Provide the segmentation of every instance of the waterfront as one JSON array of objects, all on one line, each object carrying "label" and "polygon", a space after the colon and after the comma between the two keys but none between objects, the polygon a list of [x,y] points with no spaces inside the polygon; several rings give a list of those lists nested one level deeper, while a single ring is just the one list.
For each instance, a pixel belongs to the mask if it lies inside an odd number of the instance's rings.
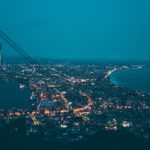
[{"label": "waterfront", "polygon": [[150,78],[149,80],[150,74],[150,69],[144,68],[142,69],[130,69],[120,70],[115,72],[111,75],[110,80],[113,84],[122,86],[128,88],[135,90],[141,91],[146,93],[150,93]]},{"label": "waterfront", "polygon": [[30,92],[30,90],[26,88],[25,89],[21,89],[19,88],[19,84],[18,84],[14,82],[8,82],[0,81],[0,109],[3,109],[14,108],[12,107],[17,108],[27,108],[31,107],[31,104],[29,100]]}]

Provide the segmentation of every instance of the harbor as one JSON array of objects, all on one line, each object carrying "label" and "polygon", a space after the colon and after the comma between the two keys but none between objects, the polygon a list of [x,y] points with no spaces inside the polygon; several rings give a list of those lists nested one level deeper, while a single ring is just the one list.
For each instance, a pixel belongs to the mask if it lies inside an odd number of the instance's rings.
[{"label": "harbor", "polygon": [[17,83],[9,81],[0,81],[0,109],[4,109],[19,108],[31,108],[31,101],[29,99],[30,94],[30,90],[27,88],[23,88],[21,89],[19,85]]}]

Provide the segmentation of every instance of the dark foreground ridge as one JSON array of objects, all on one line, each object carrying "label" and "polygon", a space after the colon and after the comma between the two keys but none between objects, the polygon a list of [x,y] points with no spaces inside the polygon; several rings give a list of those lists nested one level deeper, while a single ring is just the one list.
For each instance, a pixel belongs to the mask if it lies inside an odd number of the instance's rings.
[{"label": "dark foreground ridge", "polygon": [[[10,125],[2,129],[0,129],[0,139],[1,149],[4,150],[11,150],[9,149],[20,150],[45,150],[49,149],[54,150],[82,150],[84,149],[89,150],[93,149],[94,150],[120,150],[127,150],[125,149],[132,150],[134,149],[139,150],[144,150],[149,149],[149,141],[146,141],[142,139],[123,131],[112,132],[100,131],[94,135],[88,138],[88,140],[84,141],[82,140],[76,143],[72,143],[70,144],[64,145],[61,143],[59,144],[54,142],[44,141],[40,135],[32,136],[26,136],[25,133],[24,119],[20,119],[15,121]],[[12,127],[13,129],[15,125],[18,130],[17,134],[11,133]]]}]

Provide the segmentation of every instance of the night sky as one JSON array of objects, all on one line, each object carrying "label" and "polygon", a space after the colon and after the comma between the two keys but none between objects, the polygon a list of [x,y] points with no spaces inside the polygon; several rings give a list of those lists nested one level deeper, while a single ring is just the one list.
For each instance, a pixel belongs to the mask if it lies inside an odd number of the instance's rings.
[{"label": "night sky", "polygon": [[[150,59],[150,0],[80,0],[0,0],[0,29],[4,31],[31,55],[40,57],[68,59],[99,59],[103,58],[108,59],[130,59],[134,60],[139,59]],[[11,49],[0,38],[0,42],[3,43],[5,50]]]}]

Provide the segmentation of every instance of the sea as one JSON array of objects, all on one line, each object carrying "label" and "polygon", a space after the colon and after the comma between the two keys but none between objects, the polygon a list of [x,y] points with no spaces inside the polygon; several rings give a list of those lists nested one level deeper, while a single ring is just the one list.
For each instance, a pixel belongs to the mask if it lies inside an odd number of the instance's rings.
[{"label": "sea", "polygon": [[128,88],[133,90],[140,91],[146,93],[150,93],[150,69],[148,68],[144,68],[142,69],[133,69],[119,70],[113,73],[112,74],[110,78],[110,80],[113,84]]},{"label": "sea", "polygon": [[19,88],[19,84],[15,82],[8,82],[0,81],[0,109],[5,109],[18,108],[22,109],[20,108],[29,108],[31,107],[31,103],[29,99],[31,91],[27,88],[21,89]]}]

